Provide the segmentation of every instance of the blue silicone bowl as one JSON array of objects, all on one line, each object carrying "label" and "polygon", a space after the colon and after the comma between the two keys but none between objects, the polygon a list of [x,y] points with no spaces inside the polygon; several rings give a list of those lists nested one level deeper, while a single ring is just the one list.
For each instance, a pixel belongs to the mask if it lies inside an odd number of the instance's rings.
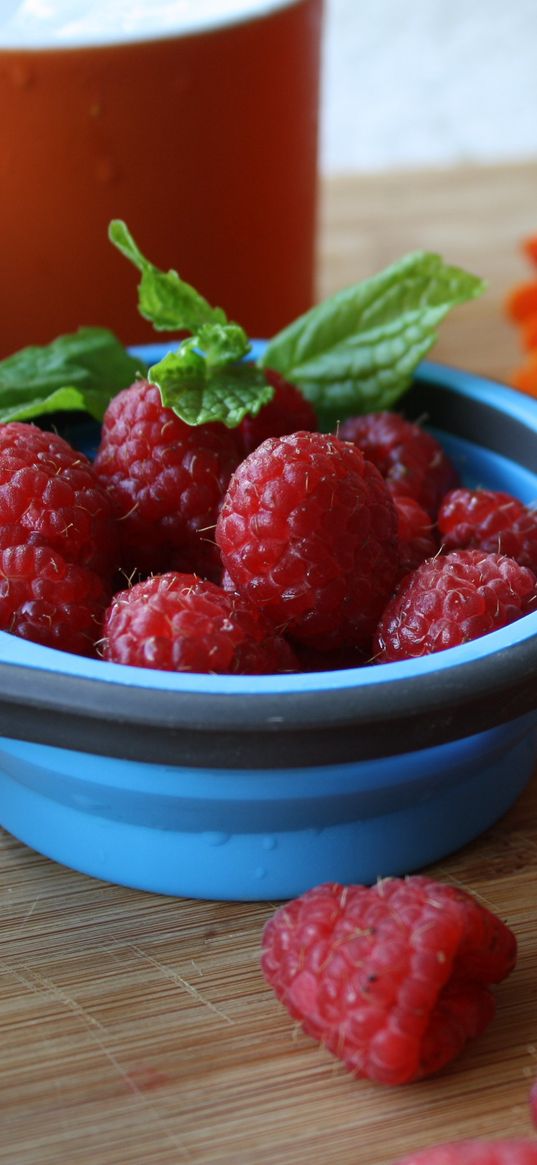
[{"label": "blue silicone bowl", "polygon": [[[312,674],[259,677],[182,675],[131,668],[71,656],[0,633],[0,818],[6,829],[41,853],[93,876],[134,887],[174,895],[237,900],[286,898],[324,880],[371,882],[379,876],[409,873],[437,860],[479,835],[506,811],[530,779],[537,760],[537,611],[511,626],[472,643],[418,661]],[[445,366],[423,363],[404,406],[409,416],[426,416],[467,482],[509,491],[528,503],[537,499],[537,403],[497,384]],[[91,430],[75,425],[70,437],[91,446]],[[146,360],[162,355],[162,347],[142,350]]]}]

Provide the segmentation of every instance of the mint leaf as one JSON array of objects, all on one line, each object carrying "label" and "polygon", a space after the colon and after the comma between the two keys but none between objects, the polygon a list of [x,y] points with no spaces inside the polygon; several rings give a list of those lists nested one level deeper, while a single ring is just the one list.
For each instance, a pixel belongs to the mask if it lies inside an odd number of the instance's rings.
[{"label": "mint leaf", "polygon": [[201,326],[193,341],[203,352],[209,367],[221,367],[244,358],[249,353],[251,346],[247,336],[243,329],[235,324],[220,325],[215,323]]},{"label": "mint leaf", "polygon": [[186,424],[195,425],[219,422],[230,428],[236,427],[246,414],[256,415],[262,407],[272,399],[274,391],[267,383],[261,370],[254,364],[246,362],[211,366],[201,353],[195,348],[192,340],[183,343],[177,351],[166,355],[163,360],[149,368],[149,380],[159,387],[163,404],[171,408]]},{"label": "mint leaf", "polygon": [[61,336],[46,346],[31,346],[19,351],[0,362],[0,421],[25,420],[47,413],[63,410],[87,411],[97,420],[101,419],[110,400],[118,391],[132,383],[137,373],[145,373],[144,362],[129,355],[109,329],[85,327],[74,333]]},{"label": "mint leaf", "polygon": [[141,315],[152,323],[156,330],[167,331],[195,331],[204,323],[227,324],[227,316],[221,308],[214,308],[192,287],[181,279],[175,269],[164,273],[144,257],[125,223],[120,220],[111,220],[108,232],[110,241],[137,267],[142,276],[138,290],[138,307]]},{"label": "mint leaf", "polygon": [[267,383],[262,372],[253,364],[241,363],[250,351],[250,342],[244,330],[237,324],[230,322],[222,309],[211,307],[205,299],[173,270],[163,273],[144,257],[124,222],[114,219],[109,226],[109,239],[140,270],[142,277],[139,286],[139,311],[160,330],[181,330],[193,333],[179,347],[150,369],[149,380],[159,387],[163,403],[190,425],[218,422],[235,428],[247,413],[255,415],[272,397],[275,391]]},{"label": "mint leaf", "polygon": [[408,388],[416,368],[437,338],[436,328],[452,307],[481,295],[485,286],[483,281],[459,268],[446,265],[439,255],[415,251],[370,279],[337,293],[292,323],[269,342],[261,362],[263,366],[273,368],[298,386],[314,406],[324,428],[350,415],[390,408]]}]

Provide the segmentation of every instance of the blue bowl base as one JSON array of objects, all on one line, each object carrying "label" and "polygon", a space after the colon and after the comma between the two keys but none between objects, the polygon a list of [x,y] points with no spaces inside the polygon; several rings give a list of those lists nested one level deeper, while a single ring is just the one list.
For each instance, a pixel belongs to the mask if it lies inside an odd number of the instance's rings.
[{"label": "blue bowl base", "polygon": [[93,877],[147,891],[183,897],[225,900],[272,900],[292,897],[323,881],[370,883],[383,876],[408,874],[442,858],[478,836],[505,813],[527,784],[536,766],[536,725],[505,748],[494,748],[453,784],[445,784],[427,797],[393,811],[313,828],[271,829],[268,815],[262,832],[196,831],[157,827],[111,819],[52,798],[9,773],[0,770],[0,800],[3,826],[13,835],[47,857]]}]

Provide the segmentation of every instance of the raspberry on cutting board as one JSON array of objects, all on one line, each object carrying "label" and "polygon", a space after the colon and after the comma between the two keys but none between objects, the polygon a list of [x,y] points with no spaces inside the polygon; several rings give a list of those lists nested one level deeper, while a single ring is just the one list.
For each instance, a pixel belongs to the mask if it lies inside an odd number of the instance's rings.
[{"label": "raspberry on cutting board", "polygon": [[171,671],[219,674],[266,674],[298,670],[298,665],[291,647],[267,625],[261,612],[243,599],[193,575],[170,572],[147,579],[115,596],[104,619],[103,654],[105,659],[118,663]]},{"label": "raspberry on cutting board", "polygon": [[490,553],[500,553],[508,556],[537,573],[537,511],[524,505],[521,501],[504,492],[482,489],[459,488],[448,493],[443,500],[438,516],[438,527],[444,549],[478,548]]},{"label": "raspberry on cutting board", "polygon": [[499,1140],[468,1140],[441,1144],[419,1150],[398,1160],[394,1165],[537,1165],[537,1141],[518,1138]]},{"label": "raspberry on cutting board", "polygon": [[537,580],[532,571],[505,556],[470,549],[457,551],[425,561],[411,574],[406,577],[384,611],[373,640],[374,658],[378,664],[417,658],[471,641],[509,624],[537,608]]},{"label": "raspberry on cutting board", "polygon": [[276,996],[310,1036],[321,1042],[356,1075],[389,1085],[408,1083],[439,1071],[461,1052],[467,1041],[481,1034],[495,1014],[495,1000],[489,988],[512,972],[516,959],[516,938],[503,922],[463,890],[420,876],[385,879],[372,886],[323,884],[279,908],[264,930],[261,968]]},{"label": "raspberry on cutting board", "polygon": [[458,473],[439,442],[416,423],[407,420],[397,413],[382,411],[349,418],[339,427],[338,434],[342,440],[351,441],[359,447],[367,458],[373,461],[394,492],[412,497],[435,519],[440,502],[446,492],[458,484]]},{"label": "raspberry on cutting board", "polygon": [[241,463],[231,479],[217,522],[216,537],[225,569],[238,591],[259,607],[275,625],[297,641],[323,651],[368,646],[373,629],[394,585],[398,566],[397,520],[393,502],[380,474],[355,446],[322,433],[300,432],[265,441]]},{"label": "raspberry on cutting board", "polygon": [[163,404],[158,386],[141,380],[114,396],[105,414],[95,468],[101,482],[108,489],[118,516],[124,568],[147,572],[174,569],[219,577],[221,569],[214,541],[214,531],[218,510],[230,477],[242,456],[237,432],[217,423],[194,426],[188,425]]}]

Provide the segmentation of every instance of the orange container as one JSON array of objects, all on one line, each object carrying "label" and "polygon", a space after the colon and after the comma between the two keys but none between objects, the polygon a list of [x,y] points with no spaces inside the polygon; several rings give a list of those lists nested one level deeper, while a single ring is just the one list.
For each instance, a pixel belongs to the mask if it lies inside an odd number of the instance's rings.
[{"label": "orange container", "polygon": [[7,47],[0,50],[0,210],[2,229],[0,300],[0,355],[30,343],[45,343],[61,332],[89,324],[110,326],[125,343],[144,342],[156,336],[136,311],[136,273],[107,242],[109,219],[125,218],[144,253],[160,267],[173,268],[254,335],[269,335],[309,307],[313,302],[318,138],[319,66],[323,0],[252,0],[248,11],[204,29],[81,47]]}]

